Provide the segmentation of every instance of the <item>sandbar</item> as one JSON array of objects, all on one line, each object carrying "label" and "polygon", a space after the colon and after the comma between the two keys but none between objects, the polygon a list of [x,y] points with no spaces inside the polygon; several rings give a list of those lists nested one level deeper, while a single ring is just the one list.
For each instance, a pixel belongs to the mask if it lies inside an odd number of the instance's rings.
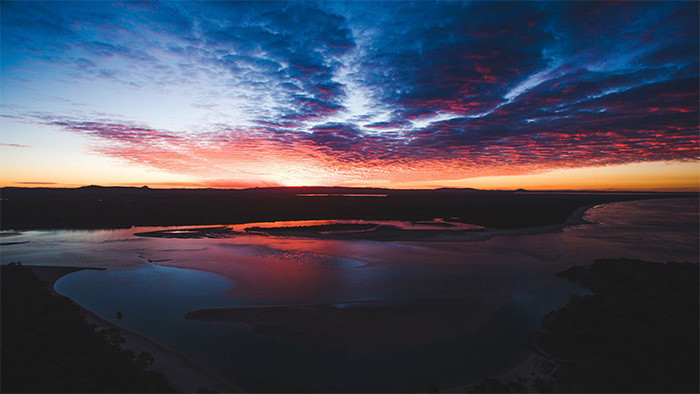
[{"label": "sandbar", "polygon": [[302,305],[203,309],[188,312],[185,318],[209,322],[245,324],[255,332],[281,341],[337,347],[363,349],[383,349],[422,345],[466,336],[473,333],[485,324],[495,311],[507,301],[507,297],[489,297],[464,296],[460,297],[441,297],[413,299],[358,301],[341,303]]}]

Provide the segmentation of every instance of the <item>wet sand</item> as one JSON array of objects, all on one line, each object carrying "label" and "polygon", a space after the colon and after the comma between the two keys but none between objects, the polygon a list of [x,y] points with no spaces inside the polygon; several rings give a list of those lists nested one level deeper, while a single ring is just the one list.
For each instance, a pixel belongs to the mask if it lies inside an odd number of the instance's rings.
[{"label": "wet sand", "polygon": [[[517,388],[517,392],[530,393],[543,392],[537,389],[538,382],[551,377],[554,372],[556,372],[557,366],[551,359],[534,352],[529,355],[527,359],[505,374],[492,378],[486,378],[478,383],[443,389],[440,392],[449,393],[495,392],[511,392],[512,388]],[[493,388],[489,390],[484,390],[484,380],[489,380]]]},{"label": "wet sand", "polygon": [[[242,392],[241,390],[182,354],[167,348],[148,338],[132,331],[112,323],[86,309],[81,307],[80,312],[89,324],[94,324],[98,329],[105,329],[116,328],[125,340],[121,347],[134,351],[137,355],[144,350],[153,356],[154,361],[150,369],[161,372],[171,384],[181,392],[196,392],[201,388],[223,392]],[[70,273],[85,269],[102,269],[100,268],[66,267],[58,266],[27,266],[53,291],[53,285],[60,278]]]},{"label": "wet sand", "polygon": [[484,325],[497,309],[507,301],[507,297],[440,297],[440,298],[364,301],[342,303],[309,305],[203,309],[191,311],[185,315],[188,319],[219,323],[235,323],[244,324],[257,333],[282,341],[357,349],[376,349],[399,348],[421,345],[463,337],[471,334]]}]

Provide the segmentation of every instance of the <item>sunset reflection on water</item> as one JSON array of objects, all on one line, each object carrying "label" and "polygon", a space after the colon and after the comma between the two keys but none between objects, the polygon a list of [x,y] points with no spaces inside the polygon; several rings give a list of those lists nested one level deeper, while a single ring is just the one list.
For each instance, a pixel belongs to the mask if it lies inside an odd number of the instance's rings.
[{"label": "sunset reflection on water", "polygon": [[[382,242],[362,240],[323,239],[245,234],[224,238],[201,238],[185,239],[136,237],[135,233],[166,228],[137,228],[117,230],[65,230],[29,231],[5,237],[1,262],[20,261],[26,264],[102,267],[109,271],[81,271],[62,278],[56,288],[109,319],[114,319],[113,291],[135,295],[123,309],[132,308],[119,323],[192,357],[223,376],[259,390],[277,391],[289,384],[302,388],[308,373],[318,374],[316,389],[329,391],[338,384],[349,390],[366,388],[411,390],[422,389],[428,376],[443,386],[462,384],[470,379],[505,372],[526,354],[525,341],[547,312],[564,304],[571,293],[583,291],[555,274],[573,265],[591,264],[595,258],[622,257],[667,261],[698,261],[698,199],[679,199],[625,202],[605,205],[589,210],[586,216],[592,223],[567,227],[563,232],[502,236],[476,242]],[[424,345],[416,337],[414,346],[373,351],[326,348],[315,345],[267,337],[238,324],[214,323],[185,320],[184,315],[190,308],[325,304],[355,306],[353,302],[373,300],[383,305],[463,298],[470,300],[471,314],[481,316],[478,324],[460,337]],[[395,328],[394,338],[401,343],[411,342],[411,327]],[[275,223],[283,226],[332,224],[337,221],[300,221]],[[270,373],[272,358],[275,371],[267,387],[252,377]],[[503,345],[497,349],[477,346],[482,342]],[[388,363],[397,363],[397,371],[382,369]],[[462,324],[448,319],[434,324]],[[167,303],[168,307],[156,307],[155,301]],[[197,270],[219,275],[196,275]],[[242,224],[231,227],[244,228],[254,224]],[[177,336],[169,327],[179,327]]]}]

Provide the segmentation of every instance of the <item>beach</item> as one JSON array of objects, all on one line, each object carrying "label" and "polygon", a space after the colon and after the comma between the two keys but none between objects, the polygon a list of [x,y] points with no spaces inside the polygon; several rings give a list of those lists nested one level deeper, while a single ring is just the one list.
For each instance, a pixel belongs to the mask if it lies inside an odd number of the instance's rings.
[{"label": "beach", "polygon": [[[150,353],[154,359],[150,369],[161,372],[171,384],[180,392],[196,392],[202,388],[223,392],[242,392],[241,390],[191,359],[180,353],[165,347],[151,339],[106,320],[81,306],[80,312],[84,317],[86,322],[96,326],[96,330],[116,328],[125,340],[121,347],[134,351],[137,355],[144,351]],[[27,266],[53,291],[54,283],[63,276],[80,270],[97,268],[69,267],[41,266]]]}]

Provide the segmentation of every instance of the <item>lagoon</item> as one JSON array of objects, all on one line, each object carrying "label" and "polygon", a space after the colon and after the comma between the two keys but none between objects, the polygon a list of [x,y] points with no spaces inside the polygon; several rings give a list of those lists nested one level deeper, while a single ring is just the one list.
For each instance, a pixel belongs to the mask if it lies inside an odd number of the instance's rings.
[{"label": "lagoon", "polygon": [[[144,335],[195,360],[248,391],[422,391],[430,384],[446,389],[505,372],[527,357],[526,338],[537,329],[544,314],[566,303],[570,295],[586,291],[553,274],[571,266],[591,263],[597,257],[623,257],[668,261],[698,261],[698,199],[669,199],[615,203],[592,208],[585,214],[590,223],[573,226],[556,233],[502,236],[475,242],[379,242],[363,240],[316,239],[248,234],[220,239],[178,239],[137,237],[135,233],[176,228],[135,228],[123,230],[67,230],[29,231],[2,238],[2,264],[18,260],[26,264],[101,267],[106,271],[78,271],[56,281],[56,290],[106,319]],[[282,327],[272,327],[265,321],[212,322],[185,319],[185,313],[199,309],[274,306],[388,307],[432,302],[440,305],[445,299],[458,304],[456,313],[435,314],[427,327],[389,325],[397,342],[390,346],[371,342],[315,341],[295,334],[294,321],[282,322]],[[463,325],[463,334],[429,337],[431,326]],[[354,321],[358,322],[357,331],[371,337],[361,311]]]}]

